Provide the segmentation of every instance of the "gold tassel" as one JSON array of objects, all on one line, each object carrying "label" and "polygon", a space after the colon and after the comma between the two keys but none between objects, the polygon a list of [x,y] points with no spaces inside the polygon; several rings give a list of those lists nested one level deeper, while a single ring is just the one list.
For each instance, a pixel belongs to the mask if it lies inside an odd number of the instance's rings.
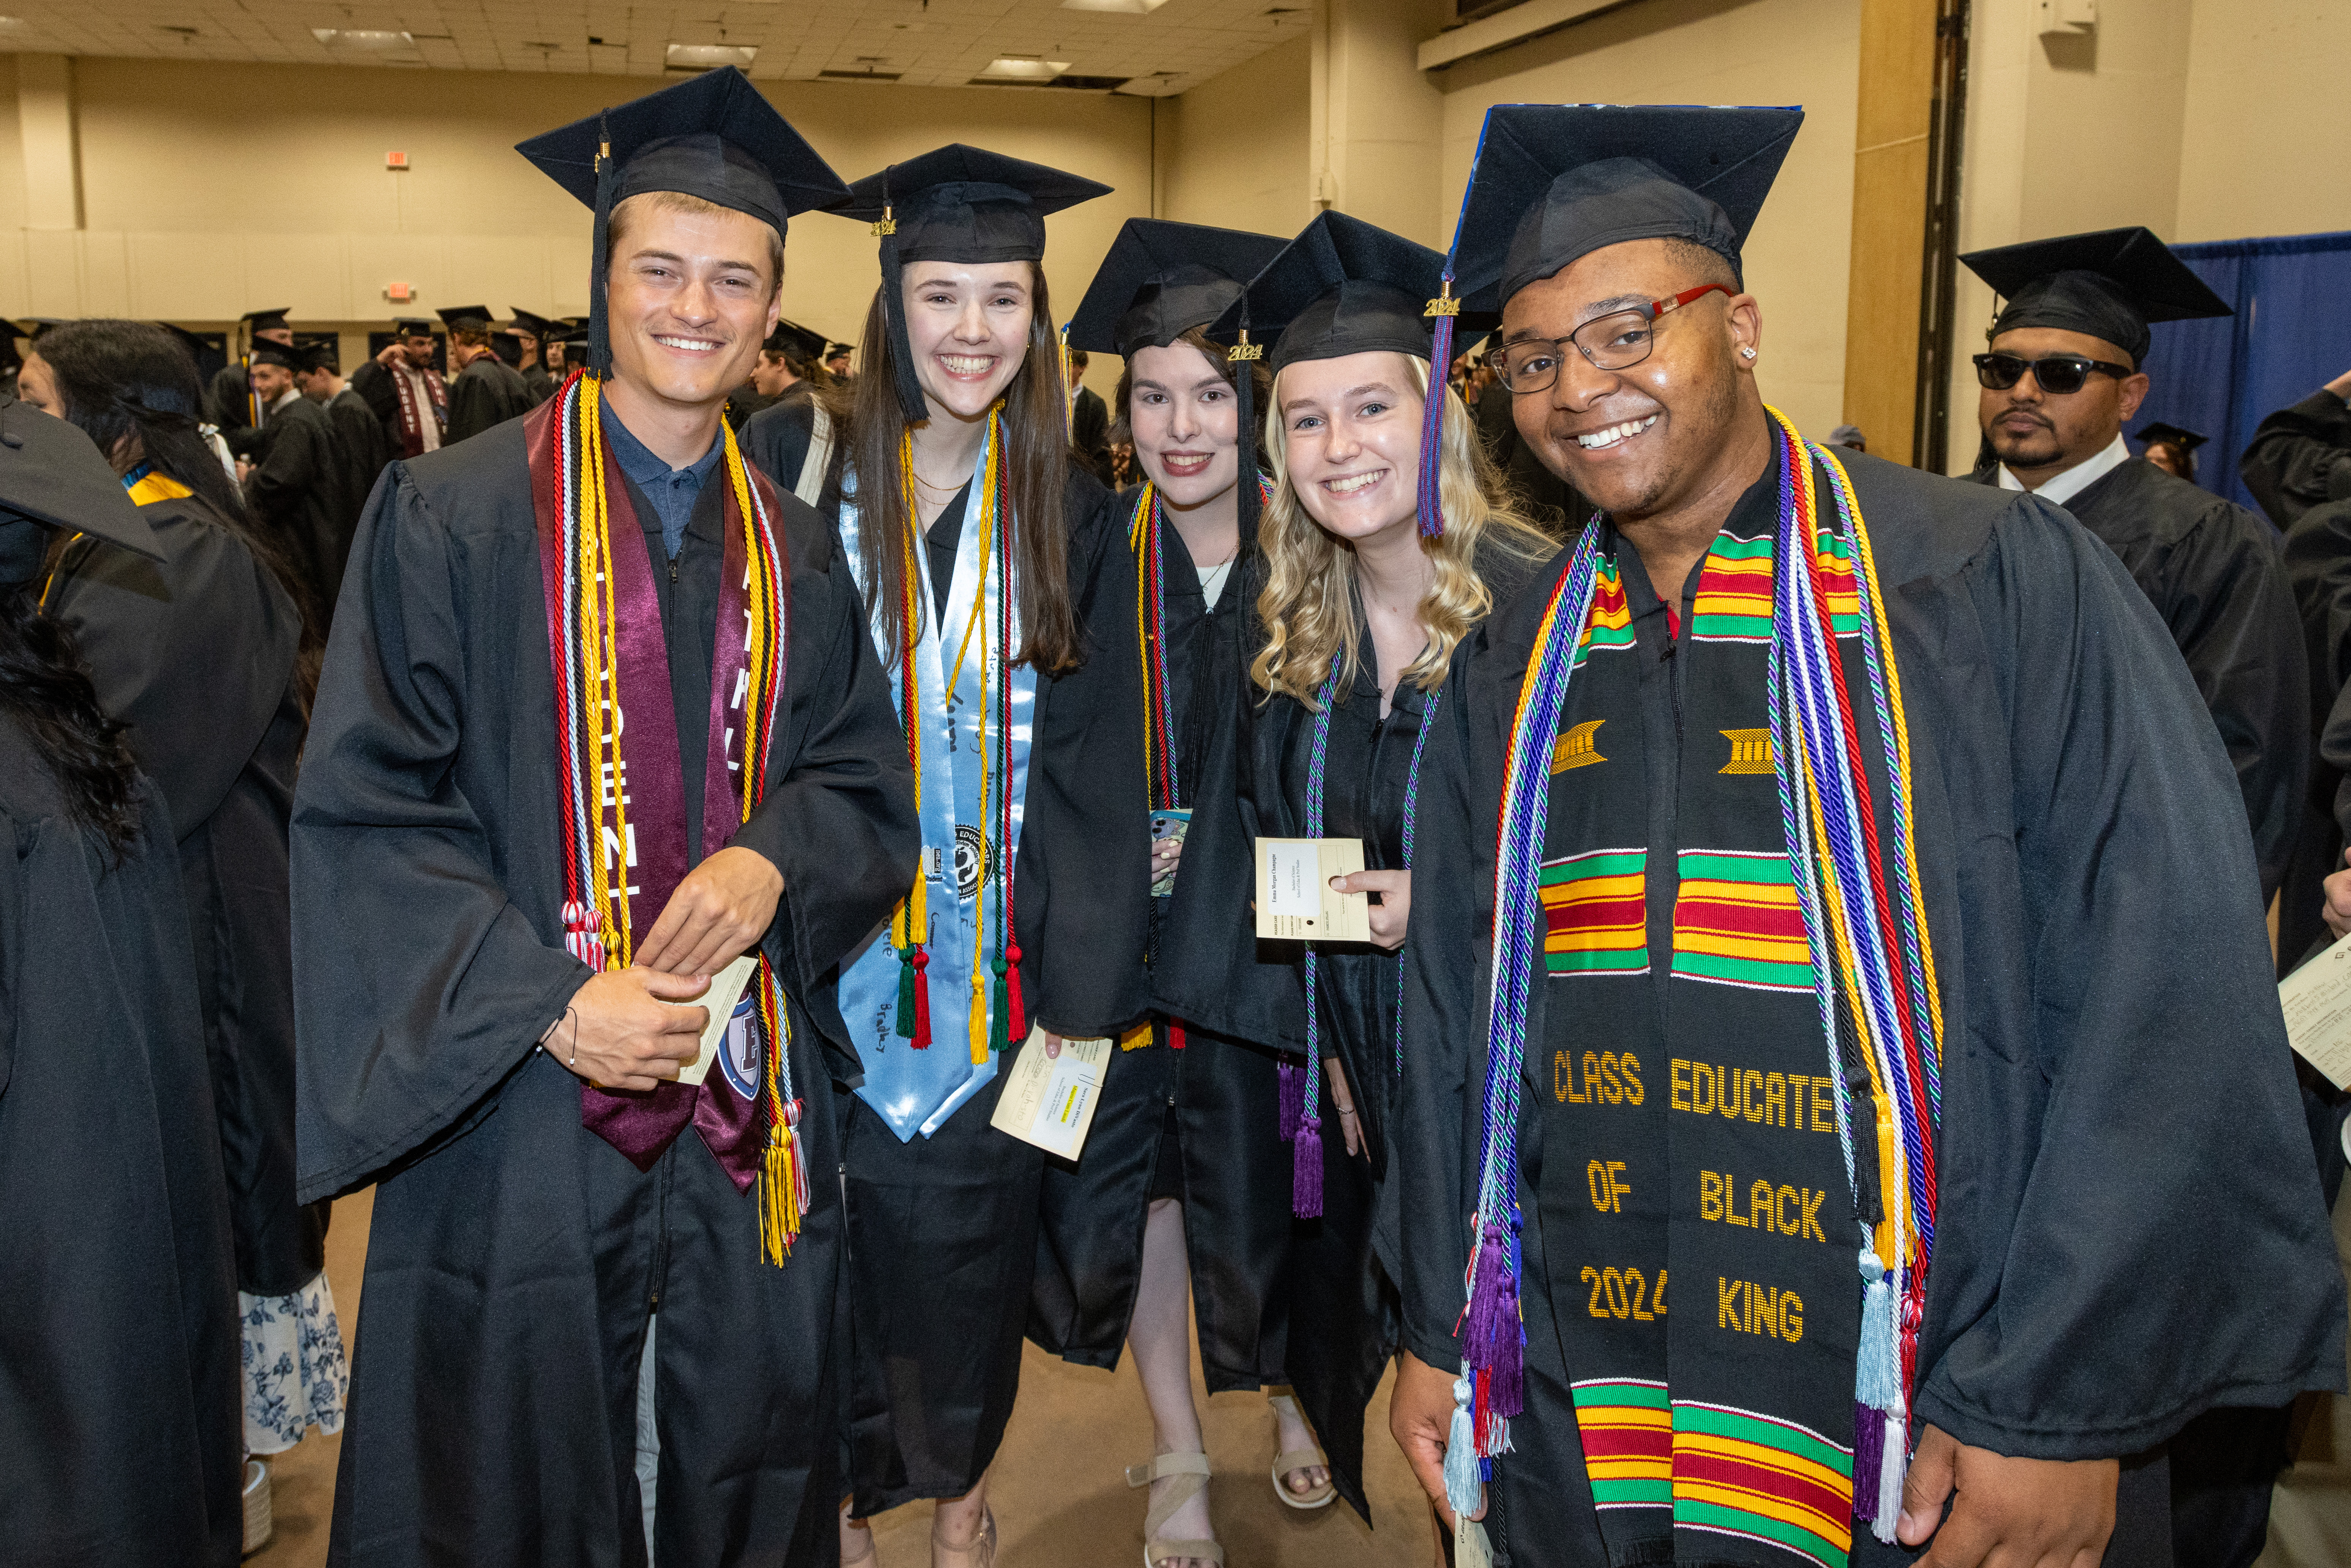
[{"label": "gold tassel", "polygon": [[795,1131],[789,1127],[778,1127],[764,1153],[758,1198],[763,1253],[768,1263],[780,1267],[789,1254],[800,1229],[801,1218],[798,1200],[799,1155]]}]

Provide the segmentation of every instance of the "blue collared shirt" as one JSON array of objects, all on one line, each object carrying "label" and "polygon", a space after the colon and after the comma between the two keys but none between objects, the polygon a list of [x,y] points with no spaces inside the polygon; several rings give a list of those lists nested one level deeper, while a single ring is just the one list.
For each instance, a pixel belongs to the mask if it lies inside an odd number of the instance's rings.
[{"label": "blue collared shirt", "polygon": [[666,557],[674,560],[682,548],[683,539],[702,487],[723,457],[724,439],[715,439],[707,454],[688,467],[676,469],[634,437],[612,411],[608,398],[602,400],[601,415],[614,455],[625,475],[645,494],[660,519]]}]

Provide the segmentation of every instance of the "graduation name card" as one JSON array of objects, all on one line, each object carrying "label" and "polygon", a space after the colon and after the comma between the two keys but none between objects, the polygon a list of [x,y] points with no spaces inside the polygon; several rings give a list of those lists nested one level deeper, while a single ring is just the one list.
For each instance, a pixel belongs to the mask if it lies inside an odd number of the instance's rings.
[{"label": "graduation name card", "polygon": [[2339,1089],[2351,1089],[2351,937],[2337,942],[2278,983],[2280,999],[2293,1049]]},{"label": "graduation name card", "polygon": [[1040,1028],[1019,1054],[1001,1092],[991,1126],[1068,1160],[1078,1158],[1100,1099],[1113,1045],[1109,1038],[1064,1038],[1059,1056],[1049,1059],[1042,1048]]},{"label": "graduation name card", "polygon": [[1366,893],[1338,894],[1329,888],[1330,878],[1364,871],[1364,849],[1360,839],[1260,839],[1256,840],[1256,935],[1265,939],[1367,942],[1371,939]]},{"label": "graduation name card", "polygon": [[758,964],[757,953],[739,956],[714,976],[706,991],[701,997],[673,1006],[707,1006],[710,1014],[701,1035],[697,1056],[682,1069],[676,1082],[696,1087],[703,1083],[725,1043],[737,1007]]}]

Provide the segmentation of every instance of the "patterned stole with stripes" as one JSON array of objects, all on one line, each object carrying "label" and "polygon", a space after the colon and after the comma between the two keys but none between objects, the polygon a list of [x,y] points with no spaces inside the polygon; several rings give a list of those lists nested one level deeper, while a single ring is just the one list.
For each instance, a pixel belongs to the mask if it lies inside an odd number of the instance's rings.
[{"label": "patterned stole with stripes", "polygon": [[[1851,1542],[1855,1361],[1861,1313],[1853,1278],[1854,1203],[1844,1168],[1805,931],[1787,862],[1765,704],[1772,602],[1771,517],[1742,507],[1705,559],[1691,615],[1668,659],[1662,616],[1646,646],[1635,635],[1621,571],[1640,567],[1621,539],[1604,560],[1553,750],[1541,896],[1546,912],[1544,1037],[1527,1054],[1545,1126],[1539,1197],[1549,1296],[1561,1333],[1593,1495],[1612,1564],[1703,1563],[1844,1565]],[[1672,745],[1679,730],[1676,810],[1676,842],[1651,844],[1650,744]],[[1831,584],[1829,605],[1855,679],[1861,680],[1852,592]],[[1679,702],[1645,727],[1644,692],[1669,702],[1678,674]],[[1822,537],[1833,577],[1843,558],[1843,540]]]}]

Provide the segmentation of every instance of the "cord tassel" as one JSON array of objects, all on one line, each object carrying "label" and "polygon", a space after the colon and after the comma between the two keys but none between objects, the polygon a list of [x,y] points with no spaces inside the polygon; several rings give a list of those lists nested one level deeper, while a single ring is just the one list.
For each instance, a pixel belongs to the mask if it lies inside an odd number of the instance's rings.
[{"label": "cord tassel", "polygon": [[1278,1061],[1278,1114],[1279,1134],[1282,1141],[1290,1142],[1298,1138],[1302,1120],[1303,1071],[1286,1054]]},{"label": "cord tassel", "polygon": [[922,973],[927,967],[930,958],[922,944],[915,944],[907,967],[914,973],[914,1011],[911,1044],[914,1050],[928,1049],[932,1041],[932,1033],[928,988]]},{"label": "cord tassel", "polygon": [[1007,982],[1008,962],[1000,954],[991,964],[996,978],[995,994],[990,1020],[990,1050],[998,1053],[1008,1049],[1010,1041],[1010,995]]},{"label": "cord tassel", "polygon": [[1015,941],[1008,948],[1007,956],[1008,962],[1005,975],[1006,993],[1008,1010],[1008,1039],[1014,1040],[1026,1040],[1029,1028],[1026,1009],[1020,970],[1022,949]]},{"label": "cord tassel", "polygon": [[1455,1406],[1450,1423],[1443,1469],[1447,1501],[1456,1513],[1465,1515],[1477,1512],[1483,1476],[1472,1428],[1471,1401],[1472,1388],[1465,1364],[1463,1376],[1456,1379],[1453,1389]]},{"label": "cord tassel", "polygon": [[1293,1214],[1300,1218],[1321,1218],[1323,1208],[1323,1151],[1320,1117],[1302,1121],[1293,1145]]},{"label": "cord tassel", "polygon": [[990,1049],[988,1007],[984,968],[973,974],[967,1021],[967,1036],[973,1065],[982,1065],[987,1061]]}]

